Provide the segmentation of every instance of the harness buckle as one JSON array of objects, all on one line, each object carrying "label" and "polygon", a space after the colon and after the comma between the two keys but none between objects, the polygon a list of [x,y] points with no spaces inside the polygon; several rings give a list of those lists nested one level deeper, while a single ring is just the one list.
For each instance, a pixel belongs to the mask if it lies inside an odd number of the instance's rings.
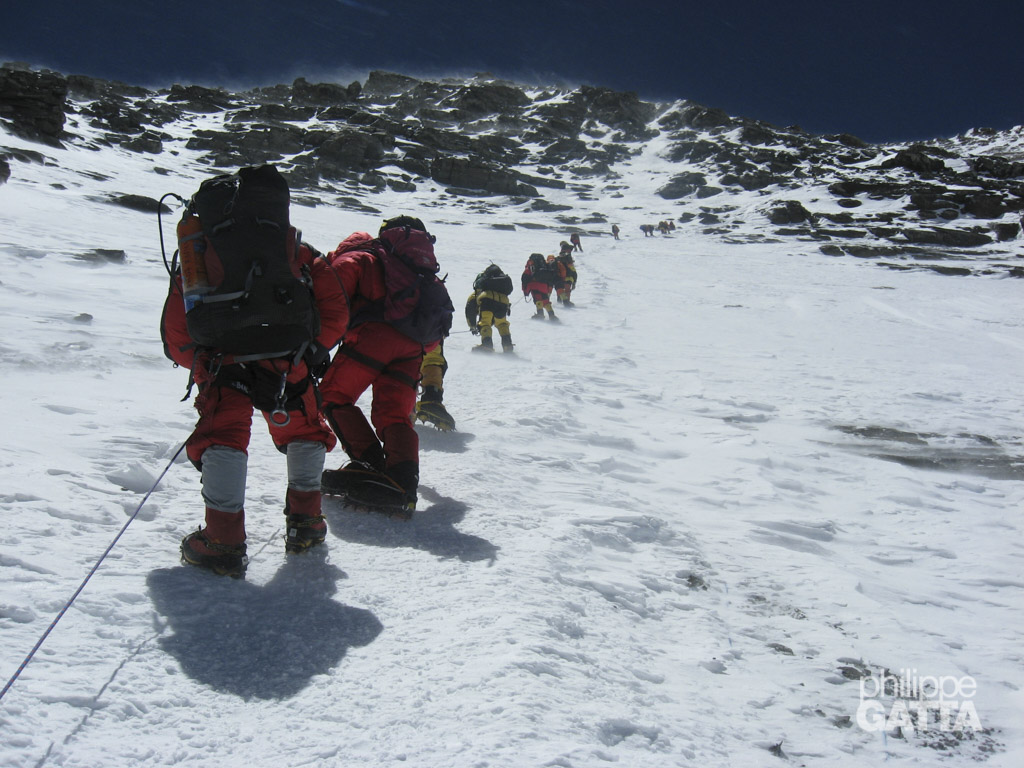
[{"label": "harness buckle", "polygon": [[290,422],[290,415],[286,409],[286,401],[285,392],[288,372],[286,370],[281,372],[280,385],[275,400],[276,407],[269,415],[269,419],[274,426],[281,427],[287,426]]}]

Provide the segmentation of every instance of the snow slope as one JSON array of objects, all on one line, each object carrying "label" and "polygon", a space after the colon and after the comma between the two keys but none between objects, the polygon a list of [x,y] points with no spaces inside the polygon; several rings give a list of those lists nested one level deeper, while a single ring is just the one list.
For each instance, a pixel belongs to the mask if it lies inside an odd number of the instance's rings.
[{"label": "snow slope", "polygon": [[[1022,434],[1020,423],[1024,340],[1019,281],[884,270],[860,260],[820,256],[815,243],[725,244],[686,224],[669,237],[643,238],[637,226],[672,215],[663,200],[637,195],[578,204],[581,213],[599,209],[623,228],[623,239],[585,235],[576,308],[563,310],[561,325],[529,320],[530,307],[517,302],[511,319],[517,357],[475,355],[460,314],[447,345],[446,401],[459,429],[447,435],[422,428],[421,511],[408,523],[355,514],[328,500],[330,535],[322,551],[286,558],[282,549],[284,464],[258,422],[254,427],[247,497],[250,564],[246,581],[222,579],[178,564],[179,538],[202,522],[197,472],[179,459],[0,704],[0,765],[7,766],[674,766],[840,766],[1022,764]],[[46,163],[12,161],[12,179],[0,188],[0,366],[6,437],[0,445],[0,678],[7,681],[124,525],[191,429],[195,414],[182,396],[187,375],[163,358],[156,326],[166,290],[155,217],[103,203],[107,193],[190,194],[206,172],[187,155],[154,159],[113,150],[51,149],[0,135],[5,147],[40,152]],[[487,214],[440,199],[427,184],[412,194],[387,193],[364,200],[384,213],[413,212],[429,223],[459,311],[477,272],[493,259],[516,277],[530,251],[554,252],[565,232],[520,226],[551,221],[510,209]],[[903,736],[858,727],[863,677],[906,669],[941,679],[973,679],[979,730],[957,736],[934,727]],[[293,220],[322,251],[356,229],[376,229],[377,217],[327,200],[293,208]],[[621,183],[641,190],[657,155],[648,154]],[[125,251],[125,261],[95,253],[96,248]]]}]

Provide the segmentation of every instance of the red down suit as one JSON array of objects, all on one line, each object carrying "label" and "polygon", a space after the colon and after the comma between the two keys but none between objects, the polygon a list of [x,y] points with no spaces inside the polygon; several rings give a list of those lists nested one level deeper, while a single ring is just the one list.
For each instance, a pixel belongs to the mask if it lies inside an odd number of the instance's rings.
[{"label": "red down suit", "polygon": [[[438,346],[440,339],[424,344],[412,339],[379,318],[374,309],[382,304],[387,294],[384,269],[379,251],[380,245],[367,232],[355,232],[346,238],[327,256],[338,287],[347,299],[346,329],[341,346],[321,384],[324,413],[350,458],[364,462],[389,475],[409,491],[414,491],[418,480],[418,437],[409,416],[414,412],[422,355]],[[372,398],[369,422],[355,402],[371,387]]]}]

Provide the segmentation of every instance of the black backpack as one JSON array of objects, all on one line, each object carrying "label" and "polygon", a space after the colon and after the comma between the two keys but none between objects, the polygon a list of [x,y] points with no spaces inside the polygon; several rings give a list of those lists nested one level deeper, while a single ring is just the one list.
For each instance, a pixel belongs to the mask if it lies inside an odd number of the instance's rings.
[{"label": "black backpack", "polygon": [[[204,181],[189,202],[178,233],[188,332],[197,345],[234,355],[237,361],[300,354],[319,334],[319,319],[313,295],[309,266],[298,264],[299,234],[289,223],[289,189],[286,181],[273,165],[242,168],[236,173],[221,175]],[[198,219],[198,233],[181,237],[191,216]],[[197,265],[200,272],[197,279],[193,271]],[[189,261],[200,251],[194,264]]]},{"label": "black backpack", "polygon": [[490,291],[507,295],[511,293],[513,289],[513,284],[511,278],[506,274],[496,265],[492,264],[477,276],[473,285],[474,290],[479,292],[484,291]]},{"label": "black backpack", "polygon": [[536,282],[553,285],[556,277],[555,272],[551,265],[547,263],[543,255],[536,253],[530,256],[528,260],[526,271],[532,278]]}]

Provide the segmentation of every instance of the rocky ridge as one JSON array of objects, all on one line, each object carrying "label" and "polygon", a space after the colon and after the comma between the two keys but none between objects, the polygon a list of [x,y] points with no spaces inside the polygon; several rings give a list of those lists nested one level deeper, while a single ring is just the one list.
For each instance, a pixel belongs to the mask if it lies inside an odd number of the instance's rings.
[{"label": "rocky ridge", "polygon": [[[1024,127],[1000,132],[978,128],[959,137],[907,144],[870,145],[849,134],[813,135],[794,127],[781,128],[688,101],[652,104],[630,94],[585,85],[577,89],[528,87],[482,75],[466,80],[426,81],[395,73],[371,72],[364,84],[296,82],[238,92],[195,85],[176,85],[160,90],[7,64],[0,68],[0,122],[10,133],[49,146],[113,147],[153,157],[155,173],[185,154],[215,171],[273,161],[286,173],[300,203],[329,199],[335,204],[375,212],[373,196],[380,191],[434,190],[439,200],[479,211],[510,206],[522,212],[522,226],[606,234],[613,221],[628,231],[651,220],[671,219],[710,235],[740,242],[793,239],[816,242],[824,255],[866,258],[895,269],[925,268],[952,275],[986,274],[1024,276],[1018,248],[1024,204]],[[0,136],[0,184],[16,172],[18,162],[42,162],[42,154],[4,147]]]}]

